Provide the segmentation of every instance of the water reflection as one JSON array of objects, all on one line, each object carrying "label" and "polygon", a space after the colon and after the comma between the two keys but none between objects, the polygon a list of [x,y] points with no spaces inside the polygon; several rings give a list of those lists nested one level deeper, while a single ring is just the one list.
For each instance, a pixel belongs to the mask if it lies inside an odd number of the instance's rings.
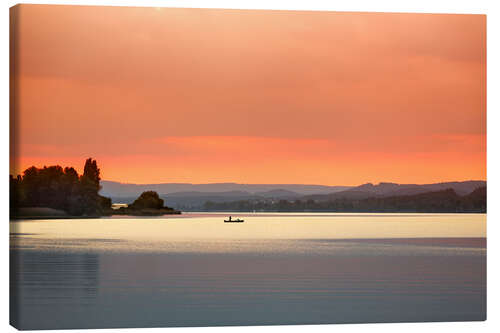
[{"label": "water reflection", "polygon": [[[24,250],[10,250],[10,293],[11,311],[10,315],[11,323],[17,327],[23,328],[25,320],[44,322],[57,320],[57,317],[45,317],[52,315],[62,308],[69,309],[76,314],[83,308],[94,305],[98,293],[100,264],[99,263],[99,255],[94,253],[72,253]],[[22,309],[22,313],[18,310]]]},{"label": "water reflection", "polygon": [[75,252],[53,252],[26,250],[11,250],[12,273],[11,282],[11,323],[22,329],[116,328],[125,327],[253,325],[423,321],[445,321],[484,320],[486,315],[486,256],[457,251],[443,256],[435,252],[413,255],[408,251],[402,254],[400,246],[390,247],[391,255],[356,255],[368,250],[364,244],[354,242],[348,248],[354,255],[328,255],[233,253],[121,253],[101,252],[94,254]]},{"label": "water reflection", "polygon": [[351,323],[370,322],[484,320],[486,315],[486,220],[483,214],[416,215],[406,216],[371,215],[350,217],[333,215],[281,216],[251,216],[241,225],[225,225],[218,216],[162,219],[122,219],[19,221],[11,223],[11,323],[20,329],[45,329],[287,324]]}]

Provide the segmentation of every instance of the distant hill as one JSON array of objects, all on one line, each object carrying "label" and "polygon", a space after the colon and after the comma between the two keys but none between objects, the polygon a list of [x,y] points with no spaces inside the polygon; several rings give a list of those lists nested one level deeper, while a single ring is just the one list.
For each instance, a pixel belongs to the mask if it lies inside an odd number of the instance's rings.
[{"label": "distant hill", "polygon": [[423,184],[419,185],[415,184],[410,184],[382,183],[375,185],[368,183],[353,189],[362,190],[372,192],[383,196],[394,195],[408,195],[448,189],[452,189],[459,195],[469,194],[479,187],[487,186],[485,181],[474,181],[455,182],[446,182],[430,184]]},{"label": "distant hill", "polygon": [[162,194],[161,196],[165,201],[167,205],[180,209],[189,210],[198,210],[206,201],[219,202],[223,202],[237,200],[245,200],[258,199],[259,197],[248,192],[242,191],[211,192],[187,191],[189,192],[176,192],[168,194]]},{"label": "distant hill", "polygon": [[337,199],[364,199],[374,197],[382,197],[397,196],[412,195],[430,192],[443,191],[441,190],[452,189],[458,195],[462,196],[471,193],[478,188],[486,186],[486,181],[464,181],[462,182],[447,182],[431,184],[402,184],[382,182],[377,185],[370,183],[365,184],[342,191],[326,194],[305,196],[301,199],[308,200],[329,201]]},{"label": "distant hill", "polygon": [[267,191],[261,192],[256,192],[255,195],[258,196],[266,198],[291,199],[301,197],[302,195],[296,192],[291,191],[282,189],[276,189],[274,190]]},{"label": "distant hill", "polygon": [[199,184],[177,183],[153,184],[128,184],[106,181],[101,181],[102,189],[101,194],[112,198],[114,203],[130,203],[143,192],[149,190],[156,191],[169,207],[186,211],[191,210],[195,211],[205,209],[206,202],[217,203],[226,203],[240,201],[263,201],[270,202],[282,200],[293,201],[297,200],[306,201],[311,200],[321,202],[341,199],[346,200],[360,200],[372,198],[395,197],[421,194],[452,189],[457,195],[462,196],[470,194],[475,190],[486,185],[485,181],[452,182],[429,184],[400,184],[383,182],[376,185],[369,183],[354,187],[342,186],[309,185],[293,184],[249,184],[227,183]]},{"label": "distant hill", "polygon": [[[195,191],[176,192],[168,194],[161,194],[160,197],[164,200],[166,205],[177,209],[190,210],[200,210],[206,201],[217,202],[223,202],[240,200],[277,199],[285,199],[289,200],[303,196],[295,192],[277,189],[269,191],[252,193],[244,191],[207,192]],[[114,202],[127,203],[131,202],[136,198],[133,196],[114,196],[112,198]]]},{"label": "distant hill", "polygon": [[218,196],[231,198],[232,197],[243,197],[251,195],[251,193],[244,191],[234,191],[216,192],[212,192],[190,191],[186,191],[184,192],[176,192],[168,194],[170,198],[171,197],[186,198],[190,197],[207,196]]},{"label": "distant hill", "polygon": [[160,194],[164,195],[182,192],[226,192],[237,191],[246,192],[250,194],[263,195],[259,192],[280,191],[289,191],[300,195],[321,194],[333,193],[338,191],[342,191],[351,188],[348,186],[336,186],[292,184],[249,184],[227,183],[196,184],[184,183],[143,184],[131,184],[108,181],[101,181],[102,189],[100,193],[108,196],[112,198],[136,197],[144,191],[150,190],[155,191]]},{"label": "distant hill", "polygon": [[301,200],[273,200],[269,201],[253,200],[244,200],[218,203],[214,202],[207,202],[204,206],[205,211],[230,211],[249,212],[253,211],[264,212],[352,212],[376,213],[380,212],[393,213],[411,212],[422,213],[486,213],[486,187],[481,187],[468,194],[461,196],[457,194],[454,190],[450,188],[443,190],[427,192],[417,194],[407,195],[386,196],[374,195],[370,197],[361,199],[335,198],[337,199],[319,201],[311,199],[305,201]]},{"label": "distant hill", "polygon": [[292,191],[279,189],[267,191],[251,193],[244,191],[208,192],[191,191],[189,192],[176,192],[161,196],[165,200],[166,204],[180,209],[191,210],[198,210],[207,202],[222,202],[242,200],[254,200],[277,199],[284,199],[289,200],[301,197],[302,195]]}]

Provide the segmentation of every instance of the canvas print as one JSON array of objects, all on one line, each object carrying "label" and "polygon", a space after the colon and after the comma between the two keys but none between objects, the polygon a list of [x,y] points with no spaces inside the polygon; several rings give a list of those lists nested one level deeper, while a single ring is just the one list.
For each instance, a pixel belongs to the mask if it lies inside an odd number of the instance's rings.
[{"label": "canvas print", "polygon": [[463,321],[486,320],[486,15],[118,7],[20,4],[10,9],[11,160],[10,171],[10,323],[21,330],[99,328]]}]

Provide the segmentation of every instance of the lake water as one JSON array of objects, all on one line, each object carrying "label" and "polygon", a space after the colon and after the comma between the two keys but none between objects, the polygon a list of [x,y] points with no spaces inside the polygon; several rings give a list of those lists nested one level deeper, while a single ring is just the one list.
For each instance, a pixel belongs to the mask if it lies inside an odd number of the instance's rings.
[{"label": "lake water", "polygon": [[245,219],[245,223],[223,223],[227,213],[187,214],[157,218],[134,218],[130,217],[72,220],[36,220],[11,222],[11,323],[22,329],[94,328],[184,326],[347,323],[374,322],[485,320],[486,313],[486,214],[382,214],[284,213],[230,214]]}]

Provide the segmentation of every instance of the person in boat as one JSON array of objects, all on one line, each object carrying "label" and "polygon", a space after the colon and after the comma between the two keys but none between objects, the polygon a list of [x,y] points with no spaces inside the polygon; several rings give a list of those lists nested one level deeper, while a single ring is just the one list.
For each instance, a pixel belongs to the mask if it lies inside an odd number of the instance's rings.
[{"label": "person in boat", "polygon": [[231,215],[230,217],[229,215],[229,221],[233,220],[232,219]]}]

